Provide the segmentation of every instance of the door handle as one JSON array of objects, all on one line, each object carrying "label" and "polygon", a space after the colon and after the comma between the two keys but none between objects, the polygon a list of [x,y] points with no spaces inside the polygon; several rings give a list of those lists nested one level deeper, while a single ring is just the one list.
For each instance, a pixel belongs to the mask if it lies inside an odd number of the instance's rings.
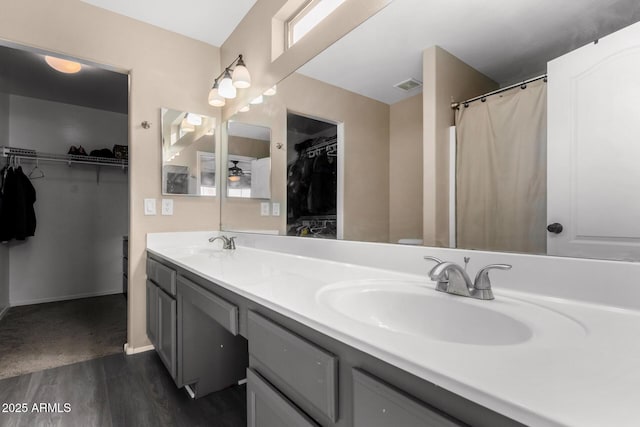
[{"label": "door handle", "polygon": [[563,231],[563,227],[562,224],[558,223],[554,223],[547,226],[547,231],[555,234],[559,234]]}]

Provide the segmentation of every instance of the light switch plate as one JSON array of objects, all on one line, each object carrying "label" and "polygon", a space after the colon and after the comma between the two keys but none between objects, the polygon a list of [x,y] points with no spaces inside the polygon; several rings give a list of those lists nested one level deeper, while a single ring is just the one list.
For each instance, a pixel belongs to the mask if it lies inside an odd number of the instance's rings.
[{"label": "light switch plate", "polygon": [[272,205],[272,216],[280,216],[280,203],[276,202],[273,202]]},{"label": "light switch plate", "polygon": [[173,215],[173,199],[162,199],[162,215]]},{"label": "light switch plate", "polygon": [[261,216],[269,216],[270,210],[270,203],[268,202],[262,202],[261,205]]},{"label": "light switch plate", "polygon": [[144,214],[148,216],[151,215],[156,215],[156,199],[144,199]]}]

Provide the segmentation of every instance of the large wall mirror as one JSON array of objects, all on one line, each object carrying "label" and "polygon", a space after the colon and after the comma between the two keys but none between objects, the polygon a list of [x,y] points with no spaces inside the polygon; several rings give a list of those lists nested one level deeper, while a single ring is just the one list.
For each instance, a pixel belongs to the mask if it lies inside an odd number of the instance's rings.
[{"label": "large wall mirror", "polygon": [[636,101],[640,96],[640,41],[640,14],[635,1],[573,2],[565,8],[512,6],[521,9],[506,16],[479,5],[444,3],[438,7],[418,0],[396,0],[277,85],[277,93],[268,99],[263,125],[271,127],[284,149],[272,151],[272,201],[281,204],[280,216],[268,218],[268,226],[255,208],[250,216],[234,213],[233,227],[223,204],[222,229],[251,230],[269,229],[283,235],[326,238],[605,259],[640,260],[640,166],[640,149],[632,141],[640,140]]},{"label": "large wall mirror", "polygon": [[162,108],[161,113],[162,141],[162,195],[217,196],[216,173],[215,137],[215,118],[194,113]]}]

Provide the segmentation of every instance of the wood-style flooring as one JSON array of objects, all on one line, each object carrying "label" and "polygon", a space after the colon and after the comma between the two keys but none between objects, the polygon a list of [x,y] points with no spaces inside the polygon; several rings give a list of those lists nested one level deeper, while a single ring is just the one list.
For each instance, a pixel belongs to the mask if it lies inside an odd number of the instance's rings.
[{"label": "wood-style flooring", "polygon": [[[246,386],[236,386],[192,401],[183,388],[178,390],[155,351],[129,356],[118,354],[60,367],[0,380],[0,426],[5,427],[21,426],[99,427],[124,426],[140,427],[147,426],[205,426],[238,427],[246,426]],[[27,413],[18,413],[8,405],[25,403],[27,407]],[[36,408],[54,412],[34,412],[34,403]],[[65,412],[65,403],[71,411]],[[40,406],[50,404],[48,408]]]}]

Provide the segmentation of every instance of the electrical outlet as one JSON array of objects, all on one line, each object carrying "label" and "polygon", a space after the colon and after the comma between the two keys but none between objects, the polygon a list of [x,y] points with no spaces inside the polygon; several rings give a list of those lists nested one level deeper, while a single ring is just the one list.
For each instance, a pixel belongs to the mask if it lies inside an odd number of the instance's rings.
[{"label": "electrical outlet", "polygon": [[261,216],[269,216],[270,212],[270,203],[268,202],[262,202],[261,205]]},{"label": "electrical outlet", "polygon": [[144,199],[144,214],[148,216],[152,215],[156,215],[156,199]]},{"label": "electrical outlet", "polygon": [[164,215],[168,216],[173,215],[173,199],[162,199],[162,215]]},{"label": "electrical outlet", "polygon": [[272,216],[280,216],[280,203],[276,202],[273,202],[272,205]]}]

